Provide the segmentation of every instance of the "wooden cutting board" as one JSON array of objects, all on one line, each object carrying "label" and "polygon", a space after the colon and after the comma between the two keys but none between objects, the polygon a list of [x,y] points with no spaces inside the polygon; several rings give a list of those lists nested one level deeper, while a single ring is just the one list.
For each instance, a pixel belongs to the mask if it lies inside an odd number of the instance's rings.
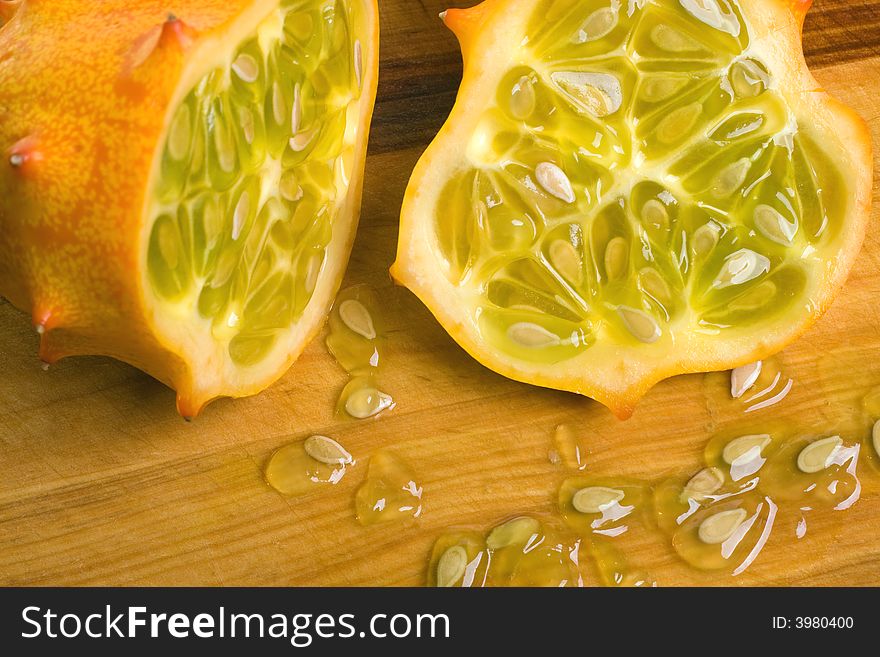
[{"label": "wooden cutting board", "polygon": [[[587,472],[650,479],[700,468],[702,448],[713,433],[737,426],[742,412],[723,400],[724,374],[682,376],[656,386],[628,422],[617,421],[602,406],[574,395],[529,387],[503,378],[481,367],[459,348],[409,292],[392,286],[387,271],[395,252],[399,206],[410,170],[451,107],[461,71],[457,45],[436,16],[445,6],[441,0],[380,0],[382,31],[381,82],[367,169],[362,221],[346,284],[367,283],[380,290],[384,303],[389,369],[383,381],[399,405],[378,421],[344,422],[333,416],[334,403],[347,378],[317,339],[280,383],[253,399],[215,402],[191,425],[176,416],[173,393],[135,369],[103,358],[74,358],[43,371],[36,356],[37,338],[26,318],[4,301],[0,315],[0,584],[301,585],[417,585],[424,582],[427,558],[434,540],[451,525],[485,527],[513,513],[550,512],[563,472],[546,458],[554,426],[563,422],[574,428],[587,448]],[[880,384],[880,244],[876,185],[875,209],[866,244],[844,292],[820,323],[779,357],[794,386],[785,402],[749,417],[750,421],[813,418],[827,431],[860,391]],[[699,574],[669,555],[660,561],[660,584],[880,584],[880,493],[867,483],[862,499],[849,512],[818,515],[803,540],[774,535],[753,566],[737,578]],[[880,0],[819,0],[807,19],[805,45],[808,59],[822,85],[855,108],[870,122],[876,143],[880,144]],[[264,485],[262,471],[274,448],[317,431],[339,438],[359,461],[337,486],[320,487],[306,499],[285,498]],[[363,479],[371,452],[389,447],[411,464],[424,488],[424,515],[417,523],[361,527],[354,517],[354,492]]]}]

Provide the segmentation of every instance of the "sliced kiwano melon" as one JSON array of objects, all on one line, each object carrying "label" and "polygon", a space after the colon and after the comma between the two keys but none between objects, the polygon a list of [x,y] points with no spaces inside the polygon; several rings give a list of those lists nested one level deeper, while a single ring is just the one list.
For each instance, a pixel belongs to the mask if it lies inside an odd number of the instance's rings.
[{"label": "sliced kiwano melon", "polygon": [[849,109],[822,92],[802,58],[801,29],[808,2],[783,0],[489,0],[474,9],[446,11],[444,18],[461,42],[464,60],[463,84],[449,119],[417,165],[403,202],[399,250],[392,274],[417,294],[456,340],[483,364],[513,379],[591,396],[625,418],[652,384],[675,374],[732,368],[776,352],[805,330],[830,304],[857,256],[869,216],[872,151],[867,126]]},{"label": "sliced kiwano melon", "polygon": [[346,264],[357,224],[367,137],[377,81],[378,26],[376,0],[105,0],[98,4],[73,0],[30,0],[0,4],[6,22],[0,30],[0,150],[6,151],[0,167],[0,293],[31,314],[41,338],[41,357],[48,362],[73,354],[106,354],[134,364],[177,390],[179,412],[192,417],[211,398],[255,394],[282,375],[323,323]]}]

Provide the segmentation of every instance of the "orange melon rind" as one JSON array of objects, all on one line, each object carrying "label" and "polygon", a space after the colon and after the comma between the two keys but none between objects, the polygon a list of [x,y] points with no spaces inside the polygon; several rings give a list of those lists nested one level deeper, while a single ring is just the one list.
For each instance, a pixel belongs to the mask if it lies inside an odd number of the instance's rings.
[{"label": "orange melon rind", "polygon": [[367,140],[377,81],[378,11],[375,0],[190,0],[180,3],[110,0],[97,11],[89,4],[69,0],[0,2],[0,107],[0,151],[7,154],[0,166],[0,293],[29,314],[40,335],[40,357],[48,363],[70,355],[108,355],[137,366],[176,390],[179,413],[192,418],[208,401],[223,396],[241,397],[261,391],[284,373],[323,324],[347,262],[358,219]]}]

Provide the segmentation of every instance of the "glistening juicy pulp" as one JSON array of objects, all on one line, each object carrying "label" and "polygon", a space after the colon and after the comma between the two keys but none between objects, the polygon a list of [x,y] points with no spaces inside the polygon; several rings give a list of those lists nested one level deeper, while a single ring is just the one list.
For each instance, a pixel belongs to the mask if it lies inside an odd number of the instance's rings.
[{"label": "glistening juicy pulp", "polygon": [[150,286],[163,310],[197,326],[192,330],[222,344],[235,367],[258,365],[304,313],[321,274],[340,205],[345,201],[352,169],[363,73],[363,48],[353,29],[355,4],[338,0],[286,0],[256,30],[196,84],[177,107],[170,122],[154,191],[146,262]]},{"label": "glistening juicy pulp", "polygon": [[847,203],[846,184],[809,126],[800,124],[759,54],[750,49],[750,29],[736,2],[687,0],[641,4],[564,0],[535,2],[522,43],[507,70],[500,73],[494,99],[482,111],[459,169],[436,199],[434,235],[446,276],[468,305],[467,313],[484,341],[516,361],[548,365],[565,361],[594,348],[673,346],[680,335],[694,332],[719,336],[756,330],[812,303],[810,296],[839,243]]},{"label": "glistening juicy pulp", "polygon": [[729,369],[771,356],[804,332],[830,305],[855,261],[870,215],[872,159],[869,129],[863,120],[820,88],[802,58],[801,30],[809,0],[582,0],[485,0],[474,8],[448,10],[442,18],[459,39],[464,61],[463,82],[448,120],[420,159],[403,199],[400,242],[392,274],[426,304],[452,337],[482,364],[514,380],[583,394],[604,403],[620,418],[630,417],[639,399],[658,381],[679,374]]}]

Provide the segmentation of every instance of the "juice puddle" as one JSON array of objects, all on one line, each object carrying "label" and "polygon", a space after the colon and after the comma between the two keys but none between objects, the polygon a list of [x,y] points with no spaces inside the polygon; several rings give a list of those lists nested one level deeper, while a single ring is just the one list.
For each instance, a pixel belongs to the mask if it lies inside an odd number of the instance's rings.
[{"label": "juice puddle", "polygon": [[317,435],[285,445],[274,452],[265,469],[265,479],[270,486],[284,495],[295,496],[314,492],[319,484],[337,484],[351,467],[355,465],[355,460],[339,443],[327,437]]},{"label": "juice puddle", "polygon": [[357,490],[355,501],[357,519],[363,525],[370,525],[392,521],[403,521],[418,518],[422,512],[422,502],[423,488],[417,483],[415,474],[408,464],[392,452],[381,450],[371,455],[366,480]]},{"label": "juice puddle", "polygon": [[576,533],[587,541],[589,555],[596,569],[600,583],[607,586],[656,586],[657,582],[651,574],[651,564],[639,548],[656,532],[652,512],[652,491],[649,485],[639,481],[617,478],[600,478],[579,476],[566,479],[558,491],[558,509],[565,523]]},{"label": "juice puddle", "polygon": [[[521,515],[505,534],[518,536],[501,560],[487,541],[492,532],[456,530],[437,539],[428,568],[429,585],[474,586],[573,583],[569,562],[555,557],[575,549],[582,583],[585,564],[594,566],[599,584],[615,586],[651,586],[660,583],[657,573],[676,561],[694,573],[704,572],[707,578],[691,577],[694,581],[729,585],[758,562],[765,548],[810,559],[809,528],[815,524],[824,536],[845,541],[845,516],[867,493],[876,501],[880,468],[880,371],[853,386],[851,373],[863,371],[854,352],[853,361],[842,365],[838,356],[831,367],[826,358],[791,364],[781,357],[738,372],[707,374],[704,387],[712,421],[701,468],[655,481],[572,474],[558,488],[558,515],[541,520]],[[585,450],[570,427],[559,424],[553,434],[549,461],[570,470],[586,470]],[[533,534],[552,534],[556,556],[546,563],[521,560]],[[795,385],[803,373],[821,385]]]},{"label": "juice puddle", "polygon": [[552,439],[552,445],[548,453],[548,458],[552,464],[569,469],[581,471],[586,468],[586,450],[572,428],[565,424],[559,424],[554,431]]},{"label": "juice puddle", "polygon": [[365,419],[376,416],[386,410],[391,409],[396,405],[391,396],[381,391],[374,376],[354,376],[344,388],[340,396],[337,406],[337,413],[346,415],[356,419]]},{"label": "juice puddle", "polygon": [[352,378],[342,391],[337,407],[337,413],[342,416],[357,419],[371,418],[393,408],[395,403],[391,396],[379,387],[378,379],[384,360],[381,316],[378,312],[379,304],[376,292],[368,286],[359,285],[340,291],[329,318],[329,332],[326,342],[327,347],[339,364]]},{"label": "juice puddle", "polygon": [[434,545],[428,569],[428,586],[448,587],[535,586],[550,587],[572,587],[584,585],[584,575],[580,561],[581,539],[556,519],[540,519],[530,516],[519,516],[501,523],[486,533],[465,530],[449,532],[440,537]]}]

